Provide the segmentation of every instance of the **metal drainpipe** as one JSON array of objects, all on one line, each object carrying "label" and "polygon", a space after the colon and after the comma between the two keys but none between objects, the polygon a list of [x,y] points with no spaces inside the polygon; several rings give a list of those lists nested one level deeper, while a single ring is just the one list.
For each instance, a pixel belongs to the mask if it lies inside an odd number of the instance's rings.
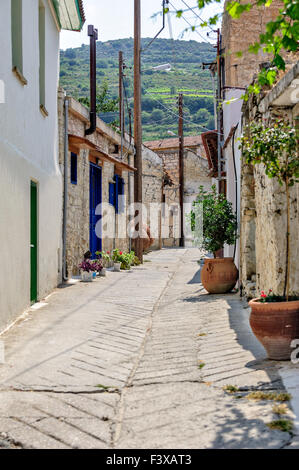
[{"label": "metal drainpipe", "polygon": [[[234,167],[235,187],[235,203],[237,218],[238,216],[238,183],[236,166],[235,151],[235,133],[239,124],[237,124],[234,129],[232,139],[232,147],[233,163]],[[234,246],[234,253],[233,257],[235,260],[236,252],[237,240],[236,239]],[[237,222],[238,224],[238,219]]]},{"label": "metal drainpipe", "polygon": [[65,109],[64,135],[64,192],[63,215],[63,280],[68,280],[66,269],[66,237],[67,215],[68,189],[68,121],[69,103],[68,99],[65,99],[64,107]]}]

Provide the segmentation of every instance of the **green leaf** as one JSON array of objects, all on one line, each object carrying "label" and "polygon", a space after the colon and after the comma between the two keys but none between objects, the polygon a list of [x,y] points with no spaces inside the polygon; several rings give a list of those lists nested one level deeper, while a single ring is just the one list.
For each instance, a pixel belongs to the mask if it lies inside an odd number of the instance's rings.
[{"label": "green leaf", "polygon": [[277,66],[277,68],[281,70],[285,70],[285,62],[282,56],[278,54],[274,57],[273,62],[273,64]]},{"label": "green leaf", "polygon": [[270,86],[272,86],[276,79],[277,73],[275,70],[272,69],[267,72],[267,78]]},{"label": "green leaf", "polygon": [[258,54],[259,50],[261,47],[260,43],[256,42],[255,43],[250,45],[248,49],[250,53]]},{"label": "green leaf", "polygon": [[228,2],[226,9],[232,18],[236,19],[240,18],[241,14],[245,12],[246,11],[250,11],[250,10],[252,7],[253,6],[249,3],[245,4],[241,4],[237,1],[232,1],[234,2]]}]

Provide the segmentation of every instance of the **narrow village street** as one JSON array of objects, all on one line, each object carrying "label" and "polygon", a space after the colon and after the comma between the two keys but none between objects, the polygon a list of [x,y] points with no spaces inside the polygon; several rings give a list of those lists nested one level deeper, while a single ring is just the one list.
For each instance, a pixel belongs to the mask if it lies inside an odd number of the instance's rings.
[{"label": "narrow village street", "polygon": [[91,283],[76,282],[57,289],[43,302],[40,309],[31,308],[26,316],[0,338],[5,343],[6,361],[0,370],[0,447],[15,448],[173,448],[298,448],[298,438],[288,433],[270,429],[266,424],[277,418],[273,412],[274,401],[248,400],[247,395],[254,390],[285,392],[279,371],[283,364],[265,359],[265,352],[248,328],[248,310],[243,308],[238,294],[208,295],[200,283],[198,259],[201,253],[196,249],[165,249],[146,256],[144,265],[127,272],[108,272],[108,276]]}]

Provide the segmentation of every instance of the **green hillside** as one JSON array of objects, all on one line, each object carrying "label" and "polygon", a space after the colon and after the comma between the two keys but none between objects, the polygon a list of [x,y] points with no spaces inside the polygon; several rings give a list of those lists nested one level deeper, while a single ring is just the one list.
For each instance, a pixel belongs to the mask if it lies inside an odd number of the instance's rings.
[{"label": "green hillside", "polygon": [[[168,130],[177,133],[177,93],[184,92],[185,131],[186,135],[196,134],[204,130],[200,125],[209,129],[214,129],[212,82],[209,70],[202,70],[201,63],[215,60],[215,50],[210,44],[193,41],[183,41],[167,39],[157,39],[142,55],[142,115],[144,140],[148,140],[169,137]],[[104,81],[108,81],[109,98],[118,98],[118,52],[122,49],[127,67],[125,83],[129,107],[133,108],[133,38],[103,42],[97,42],[97,77],[99,87]],[[89,95],[89,46],[83,45],[79,48],[61,51],[61,64],[60,83],[68,92],[78,99]],[[101,114],[101,118],[108,122],[118,119],[118,112]],[[171,71],[157,71],[152,68],[164,64],[171,64]],[[144,38],[142,42],[142,48],[146,47],[150,39]],[[128,116],[126,111],[126,121],[128,125]]]}]

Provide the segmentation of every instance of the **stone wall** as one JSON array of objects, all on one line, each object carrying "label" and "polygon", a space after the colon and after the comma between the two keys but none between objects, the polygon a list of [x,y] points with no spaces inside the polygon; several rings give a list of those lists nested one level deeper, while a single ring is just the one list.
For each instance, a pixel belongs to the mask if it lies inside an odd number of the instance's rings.
[{"label": "stone wall", "polygon": [[[242,14],[239,19],[232,19],[230,15],[224,10],[222,25],[222,46],[225,59],[225,86],[233,86],[246,87],[251,81],[254,75],[259,69],[259,64],[268,60],[269,56],[260,51],[257,55],[248,53],[248,46],[255,43],[259,39],[259,35],[265,31],[265,25],[270,21],[275,19],[279,12],[279,8],[283,8],[283,1],[274,0],[269,7],[259,7],[253,6],[251,10]],[[235,53],[242,50],[243,54],[242,57],[237,57]],[[229,1],[225,1],[225,8],[228,2]]]},{"label": "stone wall", "polygon": [[143,147],[142,153],[143,167],[143,200],[147,210],[146,218],[145,222],[149,225],[154,242],[150,249],[161,249],[161,213],[160,206],[162,202],[163,169],[162,160],[161,156],[160,156],[146,147]]},{"label": "stone wall", "polygon": [[[285,187],[278,184],[277,180],[268,178],[262,165],[249,166],[242,162],[241,210],[241,280],[244,294],[248,297],[252,297],[262,290],[268,291],[270,289],[279,294],[283,293],[286,268],[286,248],[287,204]],[[243,125],[247,125],[251,121],[261,118],[270,125],[279,117],[286,119],[293,123],[298,122],[299,104],[285,102],[285,106],[276,106],[271,96],[276,97],[274,88],[273,92],[257,97],[253,96],[245,106]],[[290,276],[290,291],[299,293],[299,269],[298,265],[299,245],[299,184],[295,184],[290,190],[291,211],[290,246],[291,259]],[[283,88],[279,82],[276,86],[282,95],[281,101],[283,102]],[[294,89],[290,80],[290,91]]]},{"label": "stone wall", "polygon": [[[68,155],[68,190],[66,248],[66,259],[68,276],[79,274],[78,265],[82,260],[84,253],[90,249],[89,217],[90,193],[90,174],[89,167],[91,158],[89,149],[77,147],[70,143]],[[119,158],[118,154],[113,154],[116,145],[120,145],[120,136],[110,128],[102,121],[97,119],[97,132],[88,137],[88,140],[98,146],[103,152]],[[69,113],[68,134],[85,137],[85,130],[88,125],[88,110],[73,99],[69,97]],[[120,169],[112,162],[99,159],[98,164],[102,171],[102,202],[109,203],[109,182],[114,182],[113,178],[115,174],[121,175],[125,182],[125,197],[128,202],[128,184],[129,172]],[[120,215],[110,220],[111,235],[102,237],[102,250],[109,251],[118,248],[123,251],[129,251],[129,240],[127,232],[125,237],[117,237],[120,220]],[[60,90],[59,97],[59,160],[62,173],[64,174],[64,121],[65,117],[64,104],[64,93]],[[77,153],[77,184],[72,184],[70,180],[71,168],[71,151]],[[131,150],[126,144],[124,162],[131,164],[132,160]],[[126,212],[122,217],[126,217],[125,224],[128,223],[129,217]]]},{"label": "stone wall", "polygon": [[[163,219],[162,234],[162,242],[164,247],[179,246],[180,240],[180,207],[179,162],[179,148],[172,148],[166,149],[164,148],[160,150],[155,150],[161,157],[163,165],[163,169],[165,176],[171,180],[172,185],[164,184],[162,199],[168,209],[168,213],[165,212],[164,207],[162,210]],[[184,156],[184,201],[185,209],[189,212],[189,208],[197,196],[199,188],[202,184],[206,190],[211,187],[211,179],[209,172],[207,159],[203,157],[204,153],[200,144],[192,149],[185,149]],[[192,240],[187,237],[185,241],[188,244],[192,244]]]},{"label": "stone wall", "polygon": [[[90,161],[96,162],[102,171],[102,202],[109,204],[109,184],[114,182],[114,175],[117,174],[123,178],[125,183],[125,211],[121,214],[113,215],[104,226],[102,241],[102,249],[109,252],[118,247],[121,251],[127,251],[132,248],[127,229],[129,218],[128,205],[134,202],[134,172],[104,159],[95,159],[88,148],[81,148],[70,141],[68,159],[68,181],[67,232],[66,253],[68,276],[79,274],[78,266],[82,259],[84,253],[89,250],[90,245],[89,236],[89,204],[90,178],[89,167]],[[149,216],[151,204],[160,204],[162,195],[163,170],[161,157],[144,146],[142,151],[143,163],[143,197]],[[129,144],[128,135],[124,143],[124,155],[122,160],[119,153],[121,144],[121,139],[118,133],[114,131],[98,118],[96,132],[88,137],[88,141],[96,145],[100,150],[122,162],[134,167],[133,146]],[[85,130],[89,124],[89,114],[86,108],[72,98],[69,98],[68,134],[85,138]],[[64,105],[65,93],[60,89],[58,106],[59,138],[59,161],[62,174],[64,174],[64,139],[65,117]],[[155,241],[152,248],[157,249],[161,248],[161,216],[159,212],[156,225],[154,219],[151,223],[154,231],[155,227],[158,233],[154,235]],[[77,153],[77,184],[72,184],[70,180],[71,166],[71,151]],[[105,234],[105,228],[109,228],[109,235]]]}]

